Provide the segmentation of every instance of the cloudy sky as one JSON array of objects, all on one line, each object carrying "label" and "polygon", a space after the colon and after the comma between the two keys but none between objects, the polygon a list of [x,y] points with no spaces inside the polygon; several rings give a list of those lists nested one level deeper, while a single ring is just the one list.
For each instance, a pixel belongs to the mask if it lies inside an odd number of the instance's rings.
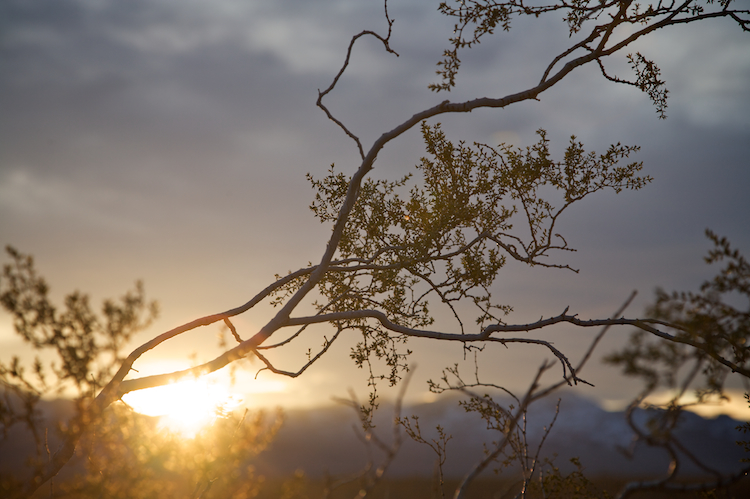
[{"label": "cloudy sky", "polygon": [[[280,274],[320,259],[329,231],[307,210],[313,195],[304,173],[323,176],[331,163],[349,173],[357,167],[356,147],[315,105],[318,89],[326,88],[342,63],[350,37],[364,28],[386,32],[381,2],[373,0],[182,1],[152,0],[6,0],[0,4],[0,240],[34,256],[56,299],[75,289],[91,293],[95,301],[122,294],[137,279],[144,279],[147,293],[161,302],[162,316],[134,345],[179,324],[242,304]],[[670,91],[668,120],[659,120],[650,100],[636,89],[606,82],[595,67],[579,69],[535,101],[463,115],[439,117],[451,139],[526,146],[535,141],[535,129],[546,128],[554,150],[561,152],[572,133],[590,150],[602,151],[615,142],[642,146],[637,158],[655,181],[640,192],[600,193],[571,210],[559,229],[579,252],[564,256],[580,273],[508,265],[495,292],[516,309],[507,321],[524,322],[559,313],[567,306],[584,318],[608,316],[636,288],[640,294],[626,315],[638,316],[658,285],[668,289],[696,289],[711,272],[701,260],[709,245],[703,234],[708,227],[750,253],[750,37],[729,21],[718,20],[662,31],[632,47],[657,61]],[[364,39],[355,47],[353,64],[327,101],[332,111],[361,137],[365,146],[415,113],[448,98],[455,102],[481,96],[500,97],[533,86],[552,57],[570,42],[559,16],[518,22],[465,55],[456,90],[447,95],[426,90],[453,27],[428,0],[393,1],[389,10],[395,21],[392,45],[401,57],[386,54],[374,39]],[[265,374],[252,381],[257,366],[246,369],[239,390],[264,404],[317,404],[345,394],[350,387],[365,394],[364,376],[353,367],[344,341],[301,378],[281,381]],[[157,349],[137,364],[143,374],[185,367],[194,352],[196,361],[208,360],[215,350],[217,329],[199,331]],[[481,357],[483,372],[512,389],[525,389],[531,372],[549,355],[540,349],[487,350]],[[375,176],[395,178],[414,168],[424,150],[415,130],[397,139],[379,156]],[[415,399],[425,395],[425,379],[439,377],[440,369],[462,359],[459,347],[412,342],[420,372],[410,392]],[[623,400],[638,388],[596,361],[583,376],[598,386],[582,393],[608,404]],[[560,329],[546,335],[574,358],[594,333]],[[0,314],[0,356],[29,353],[13,334],[9,316]],[[246,337],[269,315],[264,309],[237,321]],[[295,370],[305,359],[300,351],[276,358],[281,368]],[[601,345],[600,354],[613,350],[630,332],[618,329]],[[624,53],[608,63],[615,74],[627,76]]]}]

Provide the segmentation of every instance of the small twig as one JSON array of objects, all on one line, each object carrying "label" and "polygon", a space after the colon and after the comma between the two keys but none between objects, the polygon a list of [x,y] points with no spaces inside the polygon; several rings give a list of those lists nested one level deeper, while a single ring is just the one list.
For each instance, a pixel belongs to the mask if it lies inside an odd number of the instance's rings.
[{"label": "small twig", "polygon": [[[490,453],[473,468],[463,479],[456,491],[453,499],[463,499],[469,486],[484,470],[504,449],[509,444],[509,434],[505,433],[504,438],[498,442],[494,451]],[[536,375],[515,414],[509,422],[507,431],[511,431],[517,424],[519,419],[525,412],[528,406],[533,400],[533,394],[538,387],[539,380],[544,372],[549,369],[552,365],[544,361],[538,370]]]},{"label": "small twig", "polygon": [[243,340],[242,340],[237,331],[235,327],[228,317],[225,317],[223,321],[230,331],[237,343],[242,343]]},{"label": "small twig", "polygon": [[387,0],[385,0],[385,17],[388,24],[388,35],[384,37],[370,30],[365,30],[352,37],[348,47],[344,63],[328,88],[323,91],[318,90],[318,98],[315,104],[324,111],[329,119],[338,125],[356,144],[361,158],[365,160],[365,153],[359,138],[350,131],[341,121],[334,117],[327,107],[323,104],[322,99],[334,89],[349,64],[354,44],[360,37],[369,35],[374,37],[382,42],[387,52],[400,56],[389,45],[393,22],[389,17],[387,7]]},{"label": "small twig", "polygon": [[[537,447],[536,452],[532,461],[532,467],[526,479],[525,479],[522,491],[525,493],[536,469],[539,459],[540,452],[558,417],[560,408],[561,399],[558,399],[555,409],[555,413],[552,420],[549,425],[550,426],[544,428],[544,433],[540,442]],[[541,490],[544,494],[544,489]]]},{"label": "small twig", "polygon": [[322,355],[326,353],[332,344],[338,337],[344,328],[339,328],[330,340],[325,339],[324,347],[313,357],[296,372],[281,370],[277,368],[264,356],[255,347],[252,351],[255,356],[264,363],[266,367],[260,369],[256,374],[257,379],[258,374],[264,370],[269,370],[274,373],[294,378],[300,375],[319,359]]}]

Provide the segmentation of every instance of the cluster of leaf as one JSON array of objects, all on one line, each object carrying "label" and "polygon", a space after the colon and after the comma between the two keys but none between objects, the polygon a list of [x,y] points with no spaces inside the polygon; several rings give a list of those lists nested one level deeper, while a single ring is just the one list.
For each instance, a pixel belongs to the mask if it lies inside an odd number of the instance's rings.
[{"label": "cluster of leaf", "polygon": [[95,498],[100,497],[130,499],[165,497],[188,497],[249,499],[256,496],[263,483],[263,477],[257,476],[250,460],[265,448],[273,438],[279,426],[280,418],[269,418],[262,412],[255,413],[252,417],[223,414],[193,437],[188,438],[159,427],[155,419],[137,414],[123,404],[117,403],[110,407],[105,417],[92,426],[81,441],[69,468],[77,471],[65,473],[53,480],[50,487],[55,497]]},{"label": "cluster of leaf", "polygon": [[[738,14],[748,15],[748,10],[728,12],[732,0],[690,0],[683,2],[635,2],[628,0],[555,0],[549,2],[529,4],[524,0],[453,0],[453,2],[443,2],[438,6],[441,13],[456,20],[453,37],[449,38],[450,49],[445,50],[436,72],[441,81],[428,86],[433,91],[450,91],[455,85],[461,62],[458,54],[461,49],[468,49],[479,44],[484,36],[493,34],[499,28],[509,32],[513,17],[528,16],[538,17],[550,13],[562,13],[570,37],[582,32],[586,23],[594,23],[589,32],[580,42],[558,56],[547,69],[541,82],[544,82],[553,66],[578,50],[591,55],[598,63],[604,76],[609,80],[634,86],[647,94],[655,106],[660,118],[665,118],[668,92],[656,64],[639,53],[626,55],[636,77],[635,81],[614,77],[607,74],[602,59],[630,43],[636,38],[668,24],[678,24],[696,21],[714,14],[731,16],[745,30],[749,29],[750,22]],[[618,27],[627,27],[620,33],[627,33],[623,38],[615,39],[613,34]],[[471,35],[464,35],[472,26]],[[721,10],[708,9],[714,5]],[[601,17],[606,21],[596,24]]]},{"label": "cluster of leaf", "polygon": [[38,355],[35,359],[33,377],[27,376],[17,356],[13,358],[10,365],[0,364],[0,380],[8,386],[20,386],[38,394],[65,389],[65,384],[70,385],[83,396],[93,396],[111,377],[113,371],[123,358],[122,349],[135,333],[147,327],[158,313],[157,302],[146,302],[142,283],[136,283],[135,290],[127,292],[119,301],[105,300],[99,318],[90,307],[88,295],[76,291],[65,297],[65,309],[60,311],[51,303],[47,283],[35,273],[32,256],[22,254],[8,246],[7,251],[14,263],[4,265],[0,288],[0,304],[11,314],[15,331],[36,351],[53,353],[57,359],[49,364],[49,370],[54,376],[54,381],[48,381],[48,372]]},{"label": "cluster of leaf", "polygon": [[639,51],[635,55],[631,54],[626,55],[629,63],[636,75],[636,81],[631,83],[639,89],[647,94],[656,107],[659,118],[666,119],[667,97],[669,92],[665,85],[665,81],[660,79],[661,72],[657,65],[651,60],[644,57]]},{"label": "cluster of leaf", "polygon": [[[668,294],[661,289],[657,290],[655,303],[647,309],[647,315],[660,321],[674,332],[675,341],[661,341],[641,331],[635,332],[625,348],[607,358],[608,362],[622,366],[626,374],[642,378],[649,390],[659,387],[676,388],[681,381],[682,386],[700,380],[697,390],[699,401],[710,395],[723,395],[724,382],[731,370],[725,365],[717,361],[717,357],[723,357],[742,370],[750,367],[750,270],[750,264],[737,249],[732,249],[728,241],[707,230],[706,234],[715,246],[704,260],[709,264],[727,261],[714,278],[701,284],[700,292],[675,292]],[[687,372],[679,370],[684,366],[690,367]]]},{"label": "cluster of leaf", "polygon": [[[414,183],[412,173],[396,181],[366,179],[362,186],[340,240],[337,256],[317,288],[322,300],[316,303],[320,314],[374,309],[386,314],[389,320],[401,327],[421,328],[434,323],[428,299],[433,298],[451,311],[461,332],[465,332],[465,311],[458,306],[459,302],[473,304],[478,312],[473,319],[480,329],[488,322],[502,323],[501,317],[512,311],[510,306],[495,303],[490,290],[508,256],[530,265],[570,268],[544,260],[555,250],[570,250],[564,238],[555,232],[557,221],[567,207],[592,193],[609,187],[616,191],[641,188],[652,179],[637,175],[642,166],[638,161],[622,166],[618,163],[638,148],[612,144],[605,154],[587,153],[573,136],[561,161],[553,161],[545,130],[538,130],[539,141],[527,149],[449,142],[440,126],[421,125],[428,155],[416,167],[420,182]],[[359,366],[368,362],[372,355],[385,360],[391,371],[387,378],[396,383],[398,369],[405,364],[396,347],[405,337],[361,316],[335,322],[336,328],[360,329],[364,339],[351,354]],[[335,221],[345,198],[350,178],[333,170],[322,181],[309,177],[317,193],[311,208],[321,222]]]},{"label": "cluster of leaf", "polygon": [[530,492],[529,497],[539,496],[543,498],[593,499],[607,499],[609,495],[598,487],[585,476],[583,467],[577,458],[571,458],[570,461],[576,469],[568,474],[563,474],[551,461],[545,461],[546,468],[540,471],[539,481],[530,482]]},{"label": "cluster of leaf", "polygon": [[13,262],[4,266],[0,286],[0,304],[11,315],[16,332],[36,353],[30,372],[16,355],[7,363],[0,361],[0,432],[4,441],[16,427],[31,432],[36,443],[38,457],[43,454],[44,432],[42,415],[38,408],[39,401],[44,395],[73,397],[80,411],[85,411],[86,400],[91,400],[103,385],[107,383],[123,358],[122,349],[133,335],[150,324],[158,312],[157,304],[146,300],[141,283],[137,283],[135,290],[126,293],[119,301],[107,300],[103,303],[100,317],[91,309],[88,296],[79,292],[73,292],[65,297],[65,308],[59,311],[49,299],[49,289],[44,279],[37,275],[32,258],[8,246],[7,251]]},{"label": "cluster of leaf", "polygon": [[[461,64],[458,54],[459,49],[470,48],[479,43],[482,36],[488,34],[493,34],[498,25],[505,31],[509,31],[511,16],[517,12],[512,4],[500,5],[488,2],[471,1],[467,2],[462,2],[455,8],[450,6],[445,2],[440,3],[438,10],[445,15],[459,18],[454,28],[454,36],[448,39],[453,48],[444,51],[442,60],[436,64],[440,67],[436,72],[440,77],[442,82],[438,84],[431,84],[427,87],[435,92],[450,91],[456,84],[455,80]],[[463,31],[469,24],[477,24],[472,38],[466,40],[463,36]]]},{"label": "cluster of leaf", "polygon": [[[641,443],[662,448],[669,454],[672,462],[665,484],[675,479],[680,459],[691,461],[704,469],[710,469],[711,463],[704,463],[701,457],[690,453],[673,434],[682,420],[681,415],[687,406],[707,403],[716,398],[726,399],[724,387],[728,376],[733,369],[745,373],[750,365],[750,350],[747,345],[750,338],[750,265],[737,249],[732,249],[728,241],[707,230],[706,235],[715,245],[704,260],[710,264],[727,261],[712,279],[703,283],[699,292],[674,292],[670,294],[658,289],[654,304],[647,309],[647,314],[674,334],[671,341],[657,338],[640,330],[632,334],[626,347],[604,358],[607,362],[621,366],[626,375],[638,377],[644,382],[644,391],[634,400],[626,413],[627,420],[636,437],[634,445]],[[648,417],[645,426],[636,425],[632,416],[650,393],[658,389],[671,390],[670,401],[660,405],[646,404]],[[697,400],[688,403],[681,401],[689,389],[694,391]],[[726,480],[725,486],[741,478],[741,474]],[[749,427],[745,424],[737,429],[746,433]],[[741,441],[737,443],[748,449],[748,443]],[[732,369],[726,365],[726,360],[732,365]]]},{"label": "cluster of leaf", "polygon": [[[60,310],[50,301],[48,284],[35,271],[33,259],[12,248],[6,249],[13,262],[5,265],[0,283],[0,304],[11,314],[16,333],[37,353],[30,373],[18,357],[0,365],[0,451],[14,439],[33,436],[37,452],[28,456],[28,472],[37,477],[62,440],[85,429],[68,472],[52,480],[50,486],[54,496],[131,498],[192,496],[253,498],[260,483],[249,466],[249,460],[266,446],[278,429],[280,417],[270,421],[260,411],[251,417],[223,414],[191,440],[158,428],[155,420],[138,414],[122,403],[115,403],[100,417],[90,412],[91,401],[123,359],[122,350],[135,333],[148,326],[157,314],[157,303],[147,301],[140,283],[118,301],[105,300],[100,315],[91,310],[88,295],[77,292],[65,296],[65,308]],[[72,398],[73,417],[60,422],[47,410],[41,410],[44,396]],[[4,471],[0,472],[0,495],[11,494],[26,487],[29,474]],[[48,365],[42,360],[51,357]]]}]

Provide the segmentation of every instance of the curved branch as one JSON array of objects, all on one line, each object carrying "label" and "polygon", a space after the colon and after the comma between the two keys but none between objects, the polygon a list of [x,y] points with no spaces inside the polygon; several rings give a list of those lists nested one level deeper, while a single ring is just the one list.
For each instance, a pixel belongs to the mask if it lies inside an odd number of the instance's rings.
[{"label": "curved branch", "polygon": [[[587,363],[598,344],[611,327],[611,325],[605,325],[602,329],[592,341],[582,359],[575,369],[575,373],[579,373]],[[545,397],[565,384],[569,384],[566,380],[562,380],[546,388],[535,396],[535,400]],[[613,315],[613,317],[617,317],[621,315],[630,304],[637,294],[635,289],[628,298],[618,309]]]},{"label": "curved branch", "polygon": [[[524,332],[540,329],[561,323],[568,323],[582,327],[592,327],[621,325],[634,326],[670,342],[685,344],[704,352],[718,362],[750,379],[750,369],[738,365],[724,358],[712,351],[708,347],[690,339],[672,335],[655,328],[651,324],[660,324],[664,322],[648,319],[631,319],[621,318],[582,320],[573,315],[567,315],[567,309],[562,314],[532,323],[513,325],[495,324],[485,327],[480,333],[472,334],[447,333],[409,328],[392,322],[383,312],[376,310],[360,310],[339,312],[311,317],[289,318],[287,325],[299,325],[307,323],[316,323],[332,321],[370,318],[378,320],[383,326],[392,331],[408,336],[435,339],[448,341],[471,342],[489,341],[493,333],[504,332]],[[670,323],[669,327],[680,330],[685,329]],[[493,341],[509,341],[509,339],[498,339]]]},{"label": "curved branch", "polygon": [[252,350],[256,357],[263,362],[267,366],[256,373],[256,377],[262,371],[267,369],[274,373],[294,378],[300,375],[323,355],[327,352],[329,348],[338,337],[343,330],[343,328],[337,330],[331,340],[326,339],[323,349],[320,351],[296,372],[293,372],[281,370],[273,366],[269,360],[259,352],[257,348]]},{"label": "curved branch", "polygon": [[[566,356],[549,342],[544,340],[525,338],[510,338],[506,339],[494,338],[489,338],[485,341],[492,342],[498,342],[504,345],[507,343],[521,343],[542,345],[549,349],[558,359],[562,365],[563,369],[563,378],[568,385],[571,386],[579,382],[591,386],[595,386],[590,383],[578,377],[575,370]],[[568,376],[567,371],[570,371],[570,376]]]},{"label": "curved branch", "polygon": [[[646,490],[661,490],[671,492],[693,492],[709,490],[717,488],[725,488],[745,478],[750,471],[750,465],[735,473],[722,476],[712,469],[708,468],[671,437],[665,442],[658,441],[641,431],[632,420],[634,410],[643,400],[649,391],[645,391],[631,403],[626,412],[626,421],[634,432],[637,439],[645,441],[648,445],[661,447],[669,453],[671,461],[667,476],[649,481],[630,482],[617,494],[616,499],[624,499],[639,491]],[[671,444],[676,444],[686,456],[705,470],[719,475],[715,480],[697,483],[676,483],[671,481],[676,477],[679,466],[679,460],[676,453]]]},{"label": "curved branch", "polygon": [[375,37],[382,42],[387,52],[394,54],[398,57],[400,55],[390,47],[389,42],[392,31],[392,26],[394,21],[389,18],[387,6],[387,0],[384,1],[385,9],[385,15],[388,25],[388,33],[385,38],[373,31],[365,30],[352,37],[348,47],[344,63],[328,88],[321,92],[319,89],[316,105],[324,111],[329,119],[338,125],[348,136],[354,140],[358,148],[361,157],[364,161],[364,151],[359,138],[350,131],[341,121],[334,117],[327,107],[322,103],[322,99],[334,89],[343,74],[348,67],[354,45],[359,38],[368,35]]}]

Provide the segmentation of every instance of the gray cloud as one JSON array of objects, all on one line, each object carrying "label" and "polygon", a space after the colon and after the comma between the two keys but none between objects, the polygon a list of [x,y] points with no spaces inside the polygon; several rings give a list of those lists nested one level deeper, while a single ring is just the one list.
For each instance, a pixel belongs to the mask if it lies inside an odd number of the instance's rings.
[{"label": "gray cloud", "polygon": [[[318,259],[329,230],[314,221],[306,208],[312,197],[303,173],[323,175],[330,162],[349,172],[357,160],[354,146],[314,105],[318,90],[327,87],[343,60],[350,36],[364,29],[385,30],[380,3],[360,1],[199,2],[72,0],[10,0],[0,3],[0,225],[3,240],[33,254],[59,292],[77,287],[102,295],[116,294],[139,276],[164,304],[165,316],[157,326],[163,328],[242,303],[274,275]],[[638,48],[656,58],[672,91],[667,121],[659,121],[646,96],[632,88],[606,83],[593,66],[574,73],[533,103],[440,118],[452,138],[494,143],[498,133],[517,138],[521,146],[535,141],[534,130],[546,127],[558,152],[574,133],[591,149],[602,151],[613,141],[643,146],[638,158],[656,181],[639,193],[603,194],[582,204],[562,225],[579,253],[568,256],[580,275],[511,268],[498,289],[518,311],[510,320],[536,319],[571,305],[584,315],[608,314],[636,286],[642,293],[633,313],[647,301],[652,287],[696,287],[707,272],[700,259],[708,245],[701,234],[707,225],[728,236],[740,247],[750,251],[750,234],[747,230],[750,142],[750,60],[746,35],[733,25],[702,22],[700,42],[691,30],[663,31]],[[437,101],[509,94],[535,84],[550,57],[569,41],[564,25],[556,18],[516,22],[510,34],[500,33],[466,55],[455,93],[436,95],[426,91],[453,25],[438,15],[432,2],[392,2],[393,46],[402,56],[387,55],[373,38],[356,45],[352,65],[327,103],[366,142]],[[417,162],[424,151],[416,130],[393,142],[379,157],[376,175],[400,175]],[[627,75],[624,56],[610,63],[617,74]],[[426,358],[450,359],[455,352],[436,354],[426,345]],[[329,359],[326,369],[335,369],[339,362]]]}]

